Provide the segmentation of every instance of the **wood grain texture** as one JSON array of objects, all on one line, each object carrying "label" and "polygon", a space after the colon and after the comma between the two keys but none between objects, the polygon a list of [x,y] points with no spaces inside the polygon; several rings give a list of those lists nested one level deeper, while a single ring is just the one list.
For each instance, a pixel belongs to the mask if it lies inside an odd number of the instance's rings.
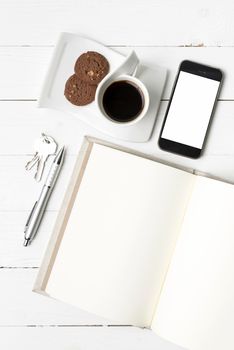
[{"label": "wood grain texture", "polygon": [[161,45],[165,46],[186,45],[210,45],[214,46],[233,45],[233,35],[234,25],[233,18],[234,12],[232,0],[226,0],[221,3],[217,1],[207,0],[188,1],[184,0],[171,1],[149,0],[145,1],[139,0],[104,0],[100,1],[92,0],[72,0],[62,1],[50,0],[44,1],[18,0],[1,0],[0,23],[0,45],[53,45],[59,32],[64,31],[79,32],[102,40],[105,44],[118,45]]}]

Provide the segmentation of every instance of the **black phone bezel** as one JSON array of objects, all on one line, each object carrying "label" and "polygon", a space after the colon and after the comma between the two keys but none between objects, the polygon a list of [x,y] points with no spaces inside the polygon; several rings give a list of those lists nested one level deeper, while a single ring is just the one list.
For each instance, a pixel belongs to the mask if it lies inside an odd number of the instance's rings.
[{"label": "black phone bezel", "polygon": [[[180,64],[176,78],[173,86],[172,91],[166,111],[165,115],[161,129],[158,142],[160,148],[166,151],[178,154],[184,156],[192,158],[197,158],[201,155],[208,133],[208,132],[214,112],[221,86],[223,78],[223,72],[219,69],[215,68],[191,61],[187,60],[183,60]],[[170,107],[178,81],[179,75],[181,71],[208,78],[220,82],[218,91],[216,96],[211,114],[206,132],[201,149],[180,143],[167,139],[161,137],[167,118]]]}]

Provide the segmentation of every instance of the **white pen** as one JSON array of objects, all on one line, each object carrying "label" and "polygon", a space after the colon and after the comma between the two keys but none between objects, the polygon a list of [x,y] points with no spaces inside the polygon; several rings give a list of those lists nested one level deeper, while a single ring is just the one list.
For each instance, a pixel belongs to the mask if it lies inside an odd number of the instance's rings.
[{"label": "white pen", "polygon": [[31,211],[25,226],[24,233],[24,247],[31,243],[34,238],[36,234],[43,216],[50,196],[62,166],[64,158],[65,150],[65,146],[58,151],[52,164],[46,180],[39,197],[35,203]]}]

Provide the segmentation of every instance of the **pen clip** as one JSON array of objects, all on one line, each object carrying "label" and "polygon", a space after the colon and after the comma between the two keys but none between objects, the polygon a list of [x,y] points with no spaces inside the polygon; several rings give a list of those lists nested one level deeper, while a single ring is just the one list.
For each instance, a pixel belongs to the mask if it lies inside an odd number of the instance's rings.
[{"label": "pen clip", "polygon": [[31,211],[27,220],[26,225],[25,223],[24,233],[26,233],[28,226],[30,222],[31,218],[36,206],[37,202],[38,201],[36,201]]}]

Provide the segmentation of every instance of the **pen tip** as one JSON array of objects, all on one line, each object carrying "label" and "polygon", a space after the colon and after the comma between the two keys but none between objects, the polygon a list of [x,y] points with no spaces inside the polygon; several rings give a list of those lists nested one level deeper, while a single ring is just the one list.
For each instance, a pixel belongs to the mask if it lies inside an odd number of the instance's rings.
[{"label": "pen tip", "polygon": [[29,242],[29,240],[27,239],[25,239],[23,244],[25,247],[28,246]]}]

